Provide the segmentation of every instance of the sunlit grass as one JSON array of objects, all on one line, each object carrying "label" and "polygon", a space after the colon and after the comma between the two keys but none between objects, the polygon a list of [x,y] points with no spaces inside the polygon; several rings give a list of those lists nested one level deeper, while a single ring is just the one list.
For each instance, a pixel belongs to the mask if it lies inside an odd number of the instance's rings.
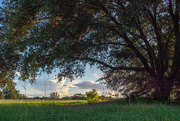
[{"label": "sunlit grass", "polygon": [[48,100],[44,99],[24,99],[26,100],[22,99],[14,100],[10,99],[6,99],[4,100],[0,100],[0,104],[15,104],[30,103],[37,103],[42,104],[46,103],[46,104],[50,103],[53,104],[51,103],[62,104],[68,104],[66,105],[71,104],[85,104],[88,102],[85,100],[52,100],[46,99]]},{"label": "sunlit grass", "polygon": [[143,121],[178,121],[180,118],[180,106],[176,105],[157,103],[148,104],[144,103],[117,103],[113,102],[109,103],[102,103],[89,105],[85,100],[70,100],[66,101],[56,100],[0,100],[0,121],[128,121],[138,121],[136,120]]}]

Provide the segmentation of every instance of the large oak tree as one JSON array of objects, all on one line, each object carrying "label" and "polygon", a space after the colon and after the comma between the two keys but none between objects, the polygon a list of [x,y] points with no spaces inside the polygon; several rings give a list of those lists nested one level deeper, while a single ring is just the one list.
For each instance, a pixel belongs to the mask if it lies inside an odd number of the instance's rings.
[{"label": "large oak tree", "polygon": [[143,87],[146,88],[150,85],[155,97],[158,98],[168,98],[174,85],[178,88],[179,83],[178,74],[180,61],[179,18],[179,10],[180,2],[176,0],[94,0],[12,0],[10,2],[4,3],[6,5],[2,8],[3,14],[3,27],[6,32],[2,33],[1,43],[4,43],[1,48],[7,48],[6,45],[11,48],[12,53],[12,57],[17,57],[16,62],[16,71],[21,72],[21,76],[23,80],[30,78],[32,82],[41,71],[51,72],[55,68],[59,68],[59,72],[58,76],[60,80],[64,77],[72,79],[79,76],[83,76],[86,64],[95,65],[106,73],[116,74],[122,72],[131,71],[131,74],[141,72],[141,74],[145,73],[149,79],[144,80],[141,78],[142,82],[145,81],[149,84]]}]

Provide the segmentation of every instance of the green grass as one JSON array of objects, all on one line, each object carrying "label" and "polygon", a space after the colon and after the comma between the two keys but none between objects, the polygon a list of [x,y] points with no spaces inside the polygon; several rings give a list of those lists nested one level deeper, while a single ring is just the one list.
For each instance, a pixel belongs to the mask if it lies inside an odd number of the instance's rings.
[{"label": "green grass", "polygon": [[157,103],[148,104],[144,103],[119,103],[113,102],[107,103],[103,103],[88,105],[85,100],[79,101],[63,101],[55,100],[57,101],[51,100],[0,100],[0,121],[134,121],[179,121],[180,119],[180,105],[176,105]]}]

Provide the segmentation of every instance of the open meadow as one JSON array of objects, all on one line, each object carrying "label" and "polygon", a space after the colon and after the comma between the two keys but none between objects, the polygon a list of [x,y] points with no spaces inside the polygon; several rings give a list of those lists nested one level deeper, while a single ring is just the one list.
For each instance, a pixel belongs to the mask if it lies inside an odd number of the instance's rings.
[{"label": "open meadow", "polygon": [[131,120],[138,121],[174,121],[179,121],[180,119],[180,105],[165,104],[159,103],[128,103],[118,101],[116,102],[108,102],[93,104],[87,104],[86,100],[70,100],[66,101],[56,100],[0,100],[0,121],[133,121]]}]

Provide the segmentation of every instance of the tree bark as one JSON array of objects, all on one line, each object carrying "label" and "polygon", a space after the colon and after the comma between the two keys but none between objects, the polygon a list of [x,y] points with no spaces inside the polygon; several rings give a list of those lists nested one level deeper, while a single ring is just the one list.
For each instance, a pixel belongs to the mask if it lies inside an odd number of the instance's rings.
[{"label": "tree bark", "polygon": [[153,82],[154,86],[154,98],[157,100],[168,100],[170,96],[171,90],[172,92],[173,80],[164,80],[154,79],[154,84]]}]

